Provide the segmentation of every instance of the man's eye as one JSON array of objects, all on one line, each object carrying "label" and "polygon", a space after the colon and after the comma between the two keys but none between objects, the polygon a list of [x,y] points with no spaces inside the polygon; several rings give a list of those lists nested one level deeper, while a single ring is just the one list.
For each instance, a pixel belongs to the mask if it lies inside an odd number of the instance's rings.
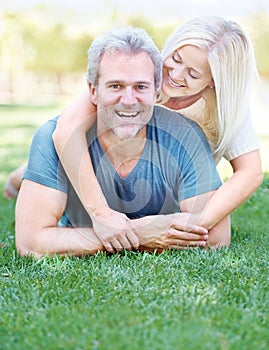
[{"label": "man's eye", "polygon": [[143,90],[147,89],[147,86],[143,85],[141,85],[141,84],[137,86],[138,91],[139,90]]},{"label": "man's eye", "polygon": [[120,85],[118,84],[112,84],[111,83],[110,88],[115,89],[119,89],[120,87]]}]

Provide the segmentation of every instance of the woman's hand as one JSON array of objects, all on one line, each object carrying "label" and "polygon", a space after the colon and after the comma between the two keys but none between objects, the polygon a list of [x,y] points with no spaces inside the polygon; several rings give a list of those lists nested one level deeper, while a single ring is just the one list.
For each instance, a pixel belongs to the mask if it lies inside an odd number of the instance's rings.
[{"label": "woman's hand", "polygon": [[134,232],[131,227],[131,222],[126,215],[119,212],[113,210],[108,207],[103,207],[101,211],[97,214],[98,213],[91,214],[91,218],[93,223],[93,229],[95,233],[104,246],[107,251],[111,253],[119,252],[125,249],[127,250],[138,249],[139,244],[139,240]]}]

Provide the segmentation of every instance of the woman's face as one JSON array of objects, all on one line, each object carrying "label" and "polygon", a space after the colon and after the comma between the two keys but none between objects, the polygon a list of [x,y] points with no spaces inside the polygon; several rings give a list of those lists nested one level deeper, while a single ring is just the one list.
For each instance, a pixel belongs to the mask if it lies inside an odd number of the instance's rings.
[{"label": "woman's face", "polygon": [[186,45],[176,50],[164,60],[163,67],[163,78],[162,89],[165,94],[170,97],[179,97],[195,95],[203,90],[208,86],[214,85],[206,53],[198,47],[190,45]]}]

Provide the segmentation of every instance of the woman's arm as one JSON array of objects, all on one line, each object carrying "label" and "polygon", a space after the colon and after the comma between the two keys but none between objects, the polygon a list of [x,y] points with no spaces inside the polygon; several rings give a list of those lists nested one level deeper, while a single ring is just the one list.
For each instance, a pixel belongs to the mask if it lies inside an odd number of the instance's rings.
[{"label": "woman's arm", "polygon": [[54,144],[62,164],[74,188],[82,203],[92,220],[94,231],[106,249],[111,253],[125,249],[137,248],[139,243],[138,239],[132,230],[129,219],[123,214],[115,211],[109,208],[95,175],[89,153],[86,137],[86,133],[94,123],[96,119],[96,107],[91,101],[89,89],[81,94],[62,112],[53,135]]},{"label": "woman's arm", "polygon": [[252,195],[262,182],[262,168],[259,150],[256,150],[237,157],[230,162],[233,169],[233,174],[215,193],[211,198],[206,207],[203,211],[202,215],[197,224],[210,229],[237,208]]}]

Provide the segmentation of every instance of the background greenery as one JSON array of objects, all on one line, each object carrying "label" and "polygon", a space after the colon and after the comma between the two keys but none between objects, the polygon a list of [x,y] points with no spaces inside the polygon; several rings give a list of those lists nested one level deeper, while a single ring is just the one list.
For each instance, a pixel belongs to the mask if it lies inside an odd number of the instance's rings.
[{"label": "background greenery", "polygon": [[[142,14],[130,16],[123,16],[114,10],[106,19],[105,23],[99,29],[89,23],[86,30],[82,25],[80,30],[68,26],[69,21],[64,16],[64,8],[62,21],[53,21],[45,10],[45,6],[33,12],[0,12],[0,77],[3,82],[0,93],[0,98],[8,103],[12,102],[31,101],[39,99],[39,104],[41,96],[49,95],[51,101],[53,97],[59,98],[58,94],[75,94],[81,87],[85,79],[85,73],[87,65],[87,51],[94,37],[102,31],[121,25],[131,25],[145,28],[161,50],[167,38],[186,18],[178,18],[177,22],[153,22]],[[263,79],[269,79],[269,43],[268,39],[269,33],[269,14],[263,11],[250,14],[237,20],[249,33],[254,44],[256,53],[259,73]]]},{"label": "background greenery", "polygon": [[[46,349],[85,350],[91,349],[114,350],[182,349],[187,350],[265,350],[269,349],[269,282],[268,244],[269,221],[269,175],[265,173],[263,184],[255,194],[232,214],[232,248],[209,252],[200,250],[169,252],[161,254],[126,253],[110,256],[103,254],[81,259],[58,258],[35,260],[19,257],[15,251],[14,236],[14,214],[15,200],[9,201],[0,196],[0,350]],[[0,187],[3,187],[9,172],[26,160],[31,138],[37,127],[44,121],[60,112],[72,98],[64,95],[74,95],[80,87],[85,75],[87,50],[93,38],[99,32],[119,24],[132,24],[146,29],[161,49],[167,37],[184,19],[179,18],[177,23],[153,23],[142,15],[127,17],[112,11],[105,21],[105,27],[85,27],[78,31],[70,31],[69,20],[55,22],[45,10],[45,4],[34,13],[0,12],[0,127]],[[240,23],[248,30],[255,46],[260,76],[264,79],[269,79],[269,15],[263,11],[240,19]],[[268,164],[269,137],[265,134],[261,139],[264,164]],[[266,94],[266,89],[259,89],[258,95]],[[222,168],[222,175],[226,177],[226,168]],[[259,109],[256,117],[262,114]]]},{"label": "background greenery", "polygon": [[[200,250],[168,252],[162,254],[132,253],[110,256],[103,254],[81,259],[58,258],[35,260],[19,257],[15,251],[14,238],[14,200],[9,201],[0,196],[0,348],[4,350],[59,349],[146,350],[150,349],[219,350],[267,350],[269,346],[269,270],[268,256],[269,208],[269,176],[265,174],[264,182],[258,191],[232,215],[232,248],[209,252]],[[2,106],[0,108],[0,186],[3,187],[8,172],[25,160],[31,138],[37,126],[60,111],[61,106]]]},{"label": "background greenery", "polygon": [[[2,34],[0,40],[0,55],[7,55],[11,58],[15,58],[10,67],[8,67],[11,72],[13,64],[23,64],[22,68],[27,71],[50,73],[61,75],[83,70],[86,66],[87,51],[93,39],[99,32],[110,29],[116,25],[131,25],[143,28],[150,34],[157,45],[161,50],[169,34],[186,19],[179,18],[177,23],[159,23],[153,22],[142,14],[126,17],[122,17],[113,12],[108,20],[105,26],[96,31],[89,25],[87,30],[84,28],[74,34],[67,25],[62,22],[53,22],[47,21],[45,26],[42,20],[42,13],[36,14],[40,20],[35,19],[30,15],[13,12],[6,12],[1,14],[2,26]],[[269,63],[266,58],[269,54],[269,44],[268,40],[269,30],[269,14],[265,12],[256,12],[237,20],[249,33],[254,43],[258,62],[259,72],[264,78],[269,78]],[[23,54],[18,57],[18,47],[23,50]]]}]

